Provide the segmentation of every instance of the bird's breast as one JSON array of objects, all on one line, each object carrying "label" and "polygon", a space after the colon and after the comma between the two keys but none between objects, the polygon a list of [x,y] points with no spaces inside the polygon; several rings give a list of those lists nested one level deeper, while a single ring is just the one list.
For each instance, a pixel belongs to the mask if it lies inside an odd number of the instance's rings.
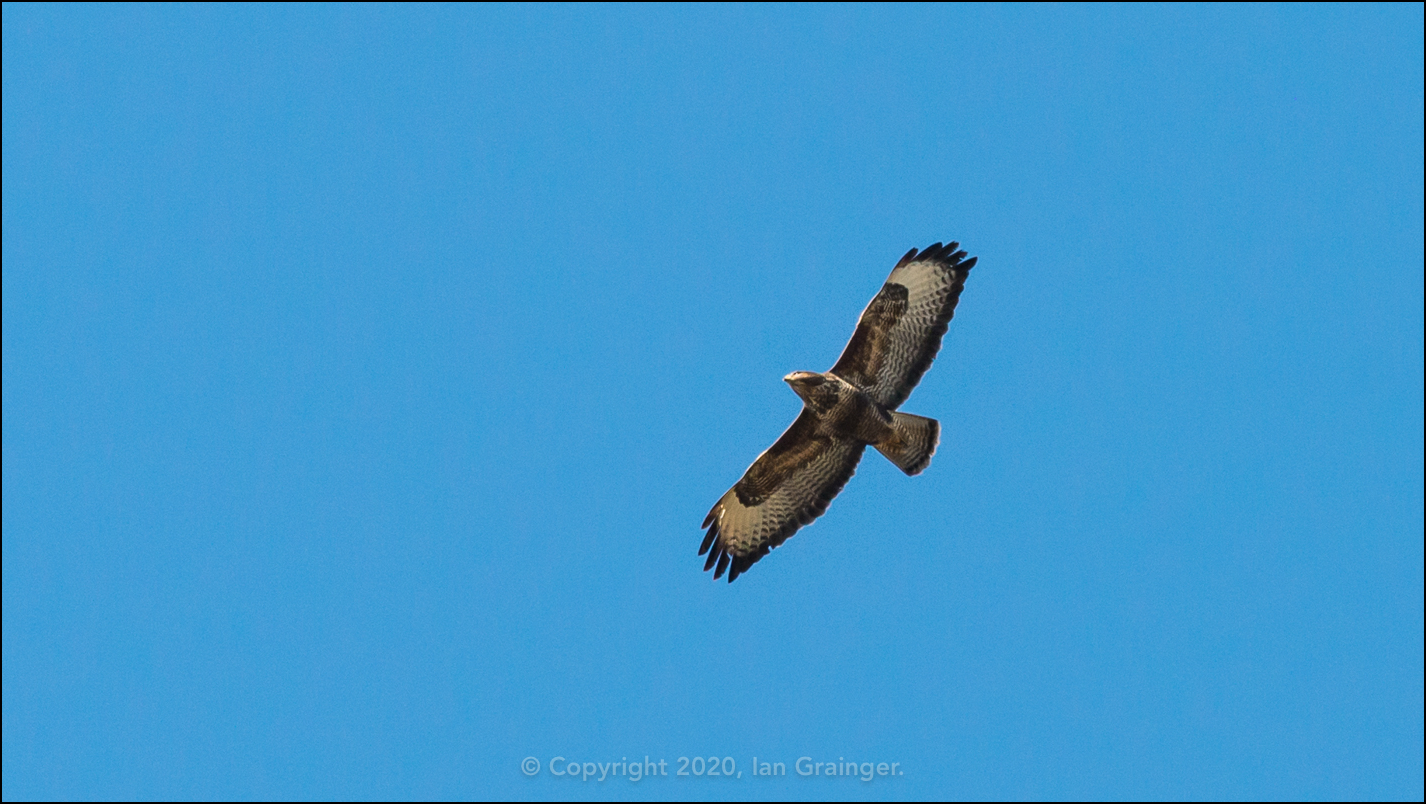
[{"label": "bird's breast", "polygon": [[858,389],[849,387],[833,407],[819,414],[823,427],[831,434],[868,443],[878,443],[890,432],[891,416],[866,394]]}]

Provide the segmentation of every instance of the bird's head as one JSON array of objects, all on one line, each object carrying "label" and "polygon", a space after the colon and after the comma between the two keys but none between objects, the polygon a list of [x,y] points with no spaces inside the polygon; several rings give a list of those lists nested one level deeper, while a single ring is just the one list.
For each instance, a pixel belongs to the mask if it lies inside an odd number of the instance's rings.
[{"label": "bird's head", "polygon": [[803,400],[819,412],[826,410],[835,405],[839,395],[840,385],[834,377],[816,372],[802,371],[794,371],[783,378]]}]

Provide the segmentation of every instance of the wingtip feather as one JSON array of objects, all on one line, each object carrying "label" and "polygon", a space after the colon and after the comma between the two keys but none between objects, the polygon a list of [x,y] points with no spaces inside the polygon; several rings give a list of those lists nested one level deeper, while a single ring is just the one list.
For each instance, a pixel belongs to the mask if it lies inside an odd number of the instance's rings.
[{"label": "wingtip feather", "polygon": [[708,552],[715,540],[718,534],[718,529],[716,525],[708,531],[701,545],[698,555],[701,556]]}]

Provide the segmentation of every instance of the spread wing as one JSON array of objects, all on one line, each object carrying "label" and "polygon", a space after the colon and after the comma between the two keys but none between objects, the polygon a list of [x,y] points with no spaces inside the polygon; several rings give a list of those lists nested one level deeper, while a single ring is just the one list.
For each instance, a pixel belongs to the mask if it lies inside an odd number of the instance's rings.
[{"label": "spread wing", "polygon": [[876,401],[889,409],[895,409],[907,398],[936,355],[953,314],[967,275],[977,258],[964,259],[967,252],[957,250],[959,243],[952,242],[943,247],[940,242],[918,253],[914,248],[904,256],[891,273],[881,290],[862,313],[852,339],[831,371],[867,391]]},{"label": "spread wing", "polygon": [[853,474],[866,444],[820,433],[815,416],[804,407],[800,416],[776,442],[755,461],[742,478],[715,504],[702,525],[708,530],[698,555],[709,554],[704,571],[716,566],[715,581],[728,569],[730,582],[799,529],[821,515]]}]

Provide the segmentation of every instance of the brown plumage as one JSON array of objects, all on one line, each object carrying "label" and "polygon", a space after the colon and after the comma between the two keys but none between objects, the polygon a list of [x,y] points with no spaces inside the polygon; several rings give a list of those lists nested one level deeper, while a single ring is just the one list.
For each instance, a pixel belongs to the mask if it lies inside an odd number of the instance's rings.
[{"label": "brown plumage", "polygon": [[977,261],[953,243],[907,252],[864,311],[843,354],[828,373],[795,372],[784,378],[805,403],[802,412],[791,426],[713,507],[702,525],[707,530],[698,555],[708,554],[705,570],[714,569],[715,580],[728,572],[729,582],[823,512],[852,475],[867,445],[874,446],[908,475],[916,475],[928,465],[939,439],[938,421],[897,411],[936,356],[969,271]]}]

